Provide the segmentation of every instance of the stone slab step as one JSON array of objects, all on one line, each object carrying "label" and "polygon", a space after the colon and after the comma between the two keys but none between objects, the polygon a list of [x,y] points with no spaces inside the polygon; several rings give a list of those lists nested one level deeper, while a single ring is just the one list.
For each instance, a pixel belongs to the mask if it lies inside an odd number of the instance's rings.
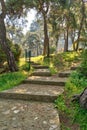
[{"label": "stone slab step", "polygon": [[58,76],[61,77],[69,77],[72,72],[72,70],[65,70],[67,71],[59,72]]},{"label": "stone slab step", "polygon": [[66,82],[67,78],[62,78],[64,79],[57,77],[53,78],[52,76],[50,77],[46,77],[42,76],[44,77],[36,76],[32,76],[27,79],[23,81],[23,83],[30,84],[36,84],[47,85],[51,85],[64,86]]},{"label": "stone slab step", "polygon": [[0,99],[0,130],[60,130],[60,124],[58,112],[54,107],[54,104],[50,103],[33,102],[26,101],[14,100],[6,100]]},{"label": "stone slab step", "polygon": [[34,76],[51,76],[51,73],[49,69],[39,69],[35,70],[32,74]]},{"label": "stone slab step", "polygon": [[38,63],[32,62],[31,65],[40,65],[40,63]]},{"label": "stone slab step", "polygon": [[78,66],[73,66],[72,65],[71,70],[75,70],[78,69]]},{"label": "stone slab step", "polygon": [[54,86],[46,85],[41,85],[27,84],[23,84],[21,85],[20,85],[12,89],[3,91],[4,92],[0,92],[0,98],[13,99],[26,100],[30,101],[29,100],[35,101],[48,102],[52,102],[57,99],[58,95],[62,94],[64,90],[63,87]]},{"label": "stone slab step", "polygon": [[31,66],[35,69],[48,69],[49,67],[48,66],[40,65],[33,65]]}]

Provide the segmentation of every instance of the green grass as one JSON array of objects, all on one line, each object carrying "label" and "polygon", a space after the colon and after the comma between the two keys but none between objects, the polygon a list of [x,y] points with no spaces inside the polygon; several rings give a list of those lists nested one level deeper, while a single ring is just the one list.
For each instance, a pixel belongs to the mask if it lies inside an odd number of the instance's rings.
[{"label": "green grass", "polygon": [[[70,125],[73,126],[75,124],[79,124],[80,128],[80,129],[77,130],[87,130],[87,110],[85,110],[79,106],[80,105],[76,102],[72,103],[71,101],[72,97],[74,94],[78,94],[82,92],[87,85],[87,79],[78,72],[74,72],[70,77],[67,82],[65,88],[65,93],[58,97],[58,98],[55,102],[55,107],[58,108],[60,115],[62,112],[62,115],[66,116],[70,121]],[[50,67],[50,70],[52,74],[58,73],[61,69],[63,71],[64,69],[69,68],[72,64],[73,62],[78,63],[81,56],[81,54],[76,52],[68,52],[66,53],[60,53],[56,55],[52,55],[50,59],[46,58],[45,58],[42,56],[31,58],[32,61],[39,63],[43,65],[46,65]],[[13,73],[1,74],[0,77],[0,91],[4,90],[9,89],[21,83],[28,75],[30,73],[32,72],[32,68],[30,72],[28,69],[29,69],[29,64],[25,63],[25,60],[23,59],[21,59],[20,65],[20,69],[21,71]],[[61,126],[62,128],[62,130],[72,130],[72,128],[71,127],[67,125],[67,123],[62,122]],[[27,71],[26,72],[26,73],[23,72]],[[28,71],[28,74],[27,73]]]},{"label": "green grass", "polygon": [[[77,64],[77,63],[82,61],[82,63],[79,69],[71,74],[71,76],[69,77],[67,82],[65,86],[65,90],[63,94],[59,96],[55,102],[55,107],[58,108],[60,115],[61,118],[62,116],[61,123],[61,130],[70,130],[74,129],[79,130],[87,130],[87,110],[84,110],[86,109],[80,107],[78,102],[71,102],[72,98],[73,95],[80,94],[84,89],[85,88],[87,87],[87,76],[85,76],[85,74],[87,70],[87,63],[86,65],[87,57],[87,52],[83,53],[73,52],[68,52],[66,53],[61,53],[55,56],[54,57],[53,61],[51,62],[53,62],[53,66],[59,70],[59,69],[62,70],[65,68],[65,69],[71,66],[73,62],[74,63]],[[83,58],[82,59],[82,54],[85,57]]]},{"label": "green grass", "polygon": [[[66,52],[62,53],[59,53],[55,55],[54,54],[50,56],[50,58],[45,57],[43,56],[31,57],[31,61],[33,61],[37,63],[39,63],[43,65],[49,66],[51,73],[54,74],[58,73],[61,69],[62,70],[69,68],[73,62],[78,62],[79,61],[80,53],[76,52]],[[19,60],[22,62],[20,62],[21,64],[19,65],[23,65],[24,63],[24,59]]]},{"label": "green grass", "polygon": [[0,76],[0,91],[9,89],[21,83],[27,76],[27,74],[23,72],[18,72],[10,73],[12,72],[8,73],[2,74]]},{"label": "green grass", "polygon": [[[79,106],[78,102],[74,102],[74,103],[71,102],[72,96],[76,94],[80,94],[84,89],[87,85],[87,79],[85,77],[81,77],[81,75],[77,72],[73,72],[67,82],[65,88],[65,90],[64,94],[63,94],[60,96],[58,98],[55,102],[55,106],[57,107],[60,112],[61,113],[65,113],[68,118],[70,118],[71,125],[73,125],[77,123],[79,125],[80,129],[81,130],[86,130],[87,128],[87,110],[84,109]],[[62,130],[67,130],[68,126],[62,122]],[[68,128],[71,130],[73,129]]]}]

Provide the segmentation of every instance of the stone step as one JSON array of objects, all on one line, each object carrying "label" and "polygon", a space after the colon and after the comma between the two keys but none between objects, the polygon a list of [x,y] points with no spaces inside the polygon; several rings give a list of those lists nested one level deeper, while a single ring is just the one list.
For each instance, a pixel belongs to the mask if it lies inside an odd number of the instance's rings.
[{"label": "stone step", "polygon": [[64,86],[66,82],[67,78],[62,78],[64,79],[57,77],[53,78],[52,76],[50,77],[46,77],[42,76],[44,77],[36,76],[32,76],[27,79],[23,81],[23,83],[28,84],[36,84],[47,85],[51,85]]},{"label": "stone step", "polygon": [[35,69],[48,69],[49,67],[48,66],[40,65],[33,65],[31,66]]},{"label": "stone step", "polygon": [[48,102],[52,102],[57,99],[58,95],[62,94],[64,90],[63,87],[57,86],[43,85],[27,84],[24,84],[20,85],[12,89],[3,91],[4,92],[0,92],[0,98],[11,99],[23,100],[34,101]]},{"label": "stone step", "polygon": [[38,63],[33,62],[31,63],[32,67],[34,65],[38,66],[36,65],[40,65],[40,63]]},{"label": "stone step", "polygon": [[71,70],[75,70],[78,69],[78,66],[73,66],[72,65]]},{"label": "stone step", "polygon": [[63,78],[64,77],[69,77],[72,72],[72,70],[65,70],[67,71],[59,72],[58,76]]},{"label": "stone step", "polygon": [[51,76],[51,73],[49,69],[39,69],[35,70],[32,74],[34,76]]},{"label": "stone step", "polygon": [[17,100],[6,100],[0,99],[0,130],[60,130],[60,124],[58,112],[54,107],[54,104],[53,103],[49,103],[33,102]]}]

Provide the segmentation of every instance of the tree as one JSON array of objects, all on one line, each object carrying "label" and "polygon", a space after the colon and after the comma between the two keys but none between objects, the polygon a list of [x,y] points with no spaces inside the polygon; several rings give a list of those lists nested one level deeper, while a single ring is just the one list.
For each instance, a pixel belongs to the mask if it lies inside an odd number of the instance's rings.
[{"label": "tree", "polygon": [[6,8],[4,0],[0,0],[1,7],[0,18],[0,43],[2,48],[6,55],[8,64],[10,71],[12,71],[13,72],[18,70],[17,66],[16,65],[13,53],[12,53],[10,48],[8,44],[7,45],[6,34],[6,29],[4,21],[6,14]]},{"label": "tree", "polygon": [[[47,55],[48,58],[49,56],[49,41],[48,32],[47,19],[47,15],[49,11],[49,8],[50,0],[32,0],[34,1],[30,1],[29,8],[35,8],[38,12],[38,13],[42,15],[44,23],[44,46],[43,55]],[[29,2],[28,1],[28,3],[29,3]]]},{"label": "tree", "polygon": [[85,17],[85,9],[84,0],[81,0],[82,4],[81,9],[82,15],[80,25],[78,33],[78,37],[77,40],[78,38],[77,43],[75,49],[77,52],[79,45],[79,41],[82,29],[84,23]]},{"label": "tree", "polygon": [[[17,44],[13,44],[11,40],[7,39],[6,40],[6,41],[9,46],[11,50],[14,55],[16,61],[19,61],[20,53],[21,55],[21,49],[19,45]],[[3,65],[3,63],[6,62],[6,58],[7,60],[5,52],[1,49],[1,44],[0,46],[0,65],[4,66]]]}]

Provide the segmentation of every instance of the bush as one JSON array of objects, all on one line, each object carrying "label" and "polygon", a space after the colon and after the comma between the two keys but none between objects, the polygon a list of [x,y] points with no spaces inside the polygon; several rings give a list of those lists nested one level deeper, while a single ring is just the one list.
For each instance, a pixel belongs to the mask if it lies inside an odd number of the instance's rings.
[{"label": "bush", "polygon": [[86,50],[84,51],[83,52],[82,57],[82,61],[79,69],[78,70],[81,75],[87,77],[87,50]]},{"label": "bush", "polygon": [[17,44],[12,44],[11,49],[14,55],[16,61],[19,61],[19,58],[21,54],[21,50],[19,45]]},{"label": "bush", "polygon": [[53,54],[56,50],[56,48],[55,47],[51,47],[50,50],[50,54]]},{"label": "bush", "polygon": [[[20,46],[17,44],[13,44],[12,41],[11,42],[8,38],[7,40],[7,44],[11,47],[10,48],[12,51],[14,55],[16,61],[19,61],[19,59],[21,52]],[[2,49],[0,44],[0,63],[1,67],[6,60],[6,55]]]},{"label": "bush", "polygon": [[21,69],[27,71],[29,71],[31,66],[30,63],[27,62],[27,63],[21,66]]}]

